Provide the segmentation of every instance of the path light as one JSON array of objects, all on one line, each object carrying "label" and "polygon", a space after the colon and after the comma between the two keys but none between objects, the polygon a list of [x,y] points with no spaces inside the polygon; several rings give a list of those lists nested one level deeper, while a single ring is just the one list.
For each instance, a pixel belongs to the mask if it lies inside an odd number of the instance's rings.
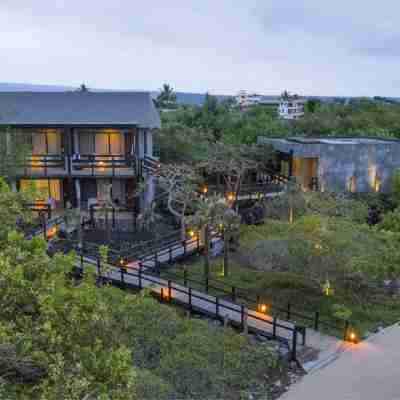
[{"label": "path light", "polygon": [[267,313],[268,311],[268,305],[264,304],[259,304],[258,308],[259,312],[263,313]]},{"label": "path light", "polygon": [[51,238],[56,235],[57,231],[57,227],[55,226],[51,227],[46,231],[46,236],[47,238]]},{"label": "path light", "polygon": [[204,186],[202,190],[203,195],[204,194],[207,194],[208,192],[208,187],[206,186]]},{"label": "path light", "polygon": [[228,193],[227,198],[227,199],[229,202],[233,202],[234,200],[234,194],[232,193]]},{"label": "path light", "polygon": [[358,342],[357,334],[352,330],[352,332],[351,330],[348,336],[349,341],[353,343],[353,344],[357,344]]},{"label": "path light", "polygon": [[189,238],[194,238],[195,236],[195,232],[193,230],[189,230],[188,235],[191,237]]}]

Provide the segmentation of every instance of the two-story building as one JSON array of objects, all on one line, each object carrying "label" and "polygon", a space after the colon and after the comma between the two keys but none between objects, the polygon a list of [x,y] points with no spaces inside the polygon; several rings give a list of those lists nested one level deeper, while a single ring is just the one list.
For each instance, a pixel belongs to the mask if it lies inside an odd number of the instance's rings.
[{"label": "two-story building", "polygon": [[136,189],[139,181],[144,178],[151,181],[141,201],[151,200],[154,190],[146,165],[153,162],[153,130],[160,127],[160,119],[149,93],[137,92],[26,92],[0,93],[0,127],[6,127],[16,132],[21,143],[28,144],[31,151],[24,164],[18,171],[16,186],[21,188],[31,183],[42,191],[44,199],[59,207],[64,207],[68,201],[75,207],[85,207],[104,198],[111,187],[112,199],[117,203],[131,205],[138,202]]}]

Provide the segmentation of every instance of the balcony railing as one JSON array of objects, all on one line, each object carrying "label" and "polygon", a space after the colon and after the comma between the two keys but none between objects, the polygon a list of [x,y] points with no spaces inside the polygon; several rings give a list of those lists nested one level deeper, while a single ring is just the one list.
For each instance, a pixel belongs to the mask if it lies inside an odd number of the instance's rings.
[{"label": "balcony railing", "polygon": [[24,176],[33,176],[37,175],[44,176],[53,176],[57,174],[66,174],[66,169],[65,158],[63,155],[53,154],[55,155],[47,154],[34,154],[27,157],[22,167],[23,172],[22,172]]},{"label": "balcony railing", "polygon": [[131,176],[135,174],[137,169],[136,166],[136,160],[134,156],[130,155],[92,155],[94,154],[87,155],[77,154],[71,157],[71,174],[75,176],[79,175],[80,176]]}]

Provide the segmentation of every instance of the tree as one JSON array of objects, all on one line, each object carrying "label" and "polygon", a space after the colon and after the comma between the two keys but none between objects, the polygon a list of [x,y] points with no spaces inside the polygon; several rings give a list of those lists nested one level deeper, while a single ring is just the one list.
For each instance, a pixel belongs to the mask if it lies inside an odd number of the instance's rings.
[{"label": "tree", "polygon": [[28,156],[32,154],[31,146],[25,140],[24,134],[13,129],[9,128],[0,128],[0,175],[6,178],[10,182],[15,182],[18,173],[22,167],[26,165]]},{"label": "tree", "polygon": [[199,178],[192,166],[185,164],[162,164],[156,177],[159,186],[165,194],[167,201],[168,210],[176,217],[180,224],[181,230],[181,237],[183,241],[186,236],[186,224],[185,220],[187,212],[190,208],[193,209],[199,200],[196,191],[198,187]]},{"label": "tree", "polygon": [[199,167],[204,169],[208,173],[222,176],[225,184],[231,206],[238,197],[242,182],[248,172],[257,170],[263,163],[260,158],[260,154],[263,158],[268,159],[269,153],[265,150],[263,146],[252,146],[229,144],[218,142],[210,148],[209,154],[205,160],[199,163]]},{"label": "tree", "polygon": [[156,100],[156,104],[158,108],[165,109],[171,109],[176,108],[177,104],[177,98],[173,88],[168,84],[163,84],[163,86],[160,90],[160,94],[158,96]]}]

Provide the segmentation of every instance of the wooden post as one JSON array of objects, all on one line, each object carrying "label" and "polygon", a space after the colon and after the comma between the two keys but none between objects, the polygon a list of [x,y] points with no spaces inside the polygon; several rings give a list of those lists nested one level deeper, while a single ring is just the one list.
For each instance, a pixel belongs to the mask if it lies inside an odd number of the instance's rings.
[{"label": "wooden post", "polygon": [[273,339],[277,338],[276,337],[277,319],[275,315],[273,318]]},{"label": "wooden post", "polygon": [[140,291],[142,288],[142,264],[140,261],[139,265],[138,276],[138,284]]},{"label": "wooden post", "polygon": [[186,240],[184,240],[183,243],[184,257],[186,256]]},{"label": "wooden post", "polygon": [[346,319],[344,326],[343,340],[346,341],[347,341],[348,335],[349,323]]},{"label": "wooden post", "polygon": [[160,298],[160,299],[163,303],[164,299],[164,289],[165,288],[161,287]]},{"label": "wooden post", "polygon": [[172,264],[172,248],[170,245],[169,250],[169,264]]},{"label": "wooden post", "polygon": [[192,311],[192,289],[193,288],[189,287],[188,295],[189,299],[188,297],[189,306],[189,310]]},{"label": "wooden post", "polygon": [[314,328],[317,332],[319,328],[319,311],[316,311],[315,314],[314,324]]},{"label": "wooden post", "polygon": [[257,308],[258,312],[260,310],[261,302],[260,295],[257,295],[256,301],[257,303]]},{"label": "wooden post", "polygon": [[101,275],[101,263],[99,257],[97,260],[97,271],[99,278]]},{"label": "wooden post", "polygon": [[216,316],[218,319],[219,313],[219,299],[220,298],[216,297],[216,304],[215,302],[216,306]]},{"label": "wooden post", "polygon": [[236,300],[236,289],[233,285],[232,287],[232,291],[231,293],[232,301],[235,302]]},{"label": "wooden post", "polygon": [[124,275],[125,271],[123,267],[120,267],[120,269],[121,281],[124,287],[125,287],[125,280]]},{"label": "wooden post", "polygon": [[297,357],[297,327],[295,326],[293,331],[292,346],[291,359],[292,361],[296,361]]},{"label": "wooden post", "polygon": [[244,306],[242,303],[241,308],[241,325],[243,331],[244,329]]},{"label": "wooden post", "polygon": [[207,275],[205,278],[205,290],[207,294],[209,291],[209,278]]},{"label": "wooden post", "polygon": [[172,300],[172,285],[171,280],[168,280],[168,299],[170,303]]},{"label": "wooden post", "polygon": [[83,255],[81,252],[80,257],[80,265],[83,272]]},{"label": "wooden post", "polygon": [[201,251],[200,250],[200,235],[197,235],[196,241],[197,247],[197,252]]},{"label": "wooden post", "polygon": [[287,309],[287,320],[290,320],[291,318],[291,304],[292,303],[288,302]]},{"label": "wooden post", "polygon": [[188,276],[188,272],[186,268],[184,270],[184,286],[187,287]]}]

